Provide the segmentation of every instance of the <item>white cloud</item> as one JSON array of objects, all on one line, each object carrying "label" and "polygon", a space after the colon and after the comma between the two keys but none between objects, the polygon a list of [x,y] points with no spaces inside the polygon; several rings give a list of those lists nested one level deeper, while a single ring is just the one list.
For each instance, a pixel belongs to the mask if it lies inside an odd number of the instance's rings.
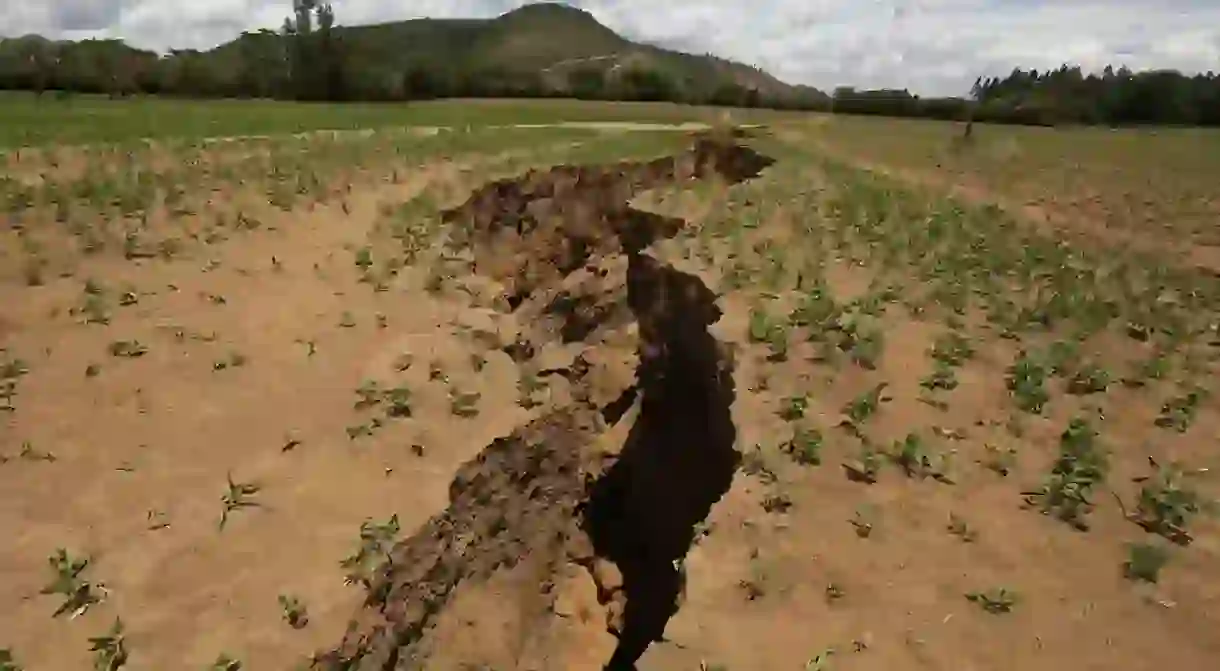
[{"label": "white cloud", "polygon": [[[708,52],[760,66],[788,81],[818,86],[907,87],[924,94],[962,94],[977,75],[1005,73],[1016,66],[1046,69],[1068,61],[1092,70],[1111,64],[1142,68],[1176,68],[1188,71],[1220,70],[1220,2],[1209,0],[846,0],[571,0],[625,36],[695,52]],[[52,37],[121,37],[138,46],[163,50],[169,47],[209,47],[233,37],[242,29],[277,28],[290,10],[291,0],[42,0],[0,0],[1,30],[11,35],[35,32]],[[490,17],[525,3],[512,0],[417,0],[408,4],[386,0],[333,0],[340,23],[363,23],[421,17]]]}]

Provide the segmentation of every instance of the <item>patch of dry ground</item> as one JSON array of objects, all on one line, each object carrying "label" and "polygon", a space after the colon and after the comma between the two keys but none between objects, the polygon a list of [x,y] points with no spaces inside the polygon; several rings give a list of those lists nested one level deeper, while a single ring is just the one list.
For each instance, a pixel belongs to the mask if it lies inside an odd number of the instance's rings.
[{"label": "patch of dry ground", "polygon": [[[160,258],[61,255],[73,275],[26,287],[16,272],[0,286],[0,361],[14,385],[0,430],[0,521],[12,540],[0,552],[0,643],[26,668],[85,668],[93,655],[86,640],[123,618],[129,669],[206,668],[224,652],[255,668],[333,669],[997,669],[1204,669],[1220,654],[1220,528],[1205,514],[1190,517],[1185,547],[1163,541],[1126,519],[1155,461],[1213,468],[1220,413],[1206,396],[1180,432],[1157,425],[1164,404],[1214,372],[1214,346],[1200,330],[1184,341],[1158,332],[1138,340],[1107,331],[1081,338],[1078,359],[1101,361],[1117,378],[1158,352],[1169,352],[1172,372],[1088,394],[1068,394],[1068,378],[1050,375],[1045,410],[1023,413],[1005,379],[1021,352],[1056,343],[1057,332],[999,329],[976,308],[957,313],[925,297],[940,285],[889,258],[859,232],[871,195],[773,138],[754,142],[775,164],[721,137],[665,160],[537,171],[475,187],[488,176],[451,161],[414,161],[384,180],[368,174],[307,207],[248,209],[262,225],[191,252]],[[1046,479],[1072,418],[1088,420],[1110,460],[1082,531],[1022,503]],[[46,559],[58,548],[93,559],[82,576],[105,585],[106,598],[76,619],[50,617],[63,597],[38,593],[52,578]],[[1130,542],[1170,548],[1156,584],[1123,575]],[[963,334],[972,350],[953,364],[951,390],[926,385],[948,332]],[[221,523],[227,480],[259,489]],[[298,597],[309,613],[299,630],[285,621],[279,595]],[[147,351],[130,358],[109,353],[116,341],[138,341]],[[904,461],[900,447],[911,434],[922,448]],[[1215,484],[1203,476],[1190,490],[1215,497]],[[898,221],[889,237],[925,234]]]}]

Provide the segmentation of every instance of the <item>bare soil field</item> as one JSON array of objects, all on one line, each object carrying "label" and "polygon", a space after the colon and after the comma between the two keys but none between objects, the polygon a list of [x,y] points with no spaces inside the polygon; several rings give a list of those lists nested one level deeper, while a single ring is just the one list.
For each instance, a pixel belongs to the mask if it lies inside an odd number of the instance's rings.
[{"label": "bare soil field", "polygon": [[1220,412],[1212,393],[1220,350],[1220,276],[1173,249],[1032,221],[1008,193],[954,194],[949,182],[911,181],[912,166],[848,147],[827,122],[787,119],[762,129],[709,131],[579,127],[367,132],[10,151],[0,185],[0,505],[0,671],[52,669],[586,670],[1207,669],[1220,652],[1220,524],[1215,520]]}]

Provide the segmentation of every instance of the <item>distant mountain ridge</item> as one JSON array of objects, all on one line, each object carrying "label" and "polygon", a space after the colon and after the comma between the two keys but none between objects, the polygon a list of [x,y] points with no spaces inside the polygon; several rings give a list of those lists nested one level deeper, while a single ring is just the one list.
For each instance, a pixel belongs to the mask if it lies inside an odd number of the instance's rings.
[{"label": "distant mountain ridge", "polygon": [[608,75],[630,68],[645,68],[659,71],[689,90],[709,94],[726,83],[756,90],[764,96],[793,96],[813,93],[815,89],[787,84],[759,68],[707,54],[696,55],[630,41],[602,24],[588,11],[553,1],[528,4],[491,19],[441,19],[425,18],[368,25],[339,26],[336,31],[367,60],[399,68],[423,67],[436,70],[455,69],[475,71],[487,68],[502,68],[516,75],[541,75],[545,84],[554,89],[563,89],[572,70],[593,67]]},{"label": "distant mountain ridge", "polygon": [[[826,96],[815,88],[790,85],[759,68],[708,54],[697,55],[631,41],[602,24],[590,12],[561,3],[545,2],[526,5],[490,19],[416,19],[368,25],[342,25],[341,5],[333,33],[341,45],[347,97],[385,99],[456,95],[578,95],[582,97],[666,99],[733,104],[826,100]],[[0,88],[54,88],[103,92],[163,92],[209,95],[284,95],[288,46],[276,30],[247,31],[228,42],[208,50],[173,50],[165,56],[128,46],[120,40],[53,41],[34,36],[0,40]]]}]

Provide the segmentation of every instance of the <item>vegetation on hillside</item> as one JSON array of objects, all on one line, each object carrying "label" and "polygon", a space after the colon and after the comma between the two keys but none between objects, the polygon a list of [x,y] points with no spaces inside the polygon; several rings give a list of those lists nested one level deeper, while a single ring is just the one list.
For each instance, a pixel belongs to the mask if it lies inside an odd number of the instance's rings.
[{"label": "vegetation on hillside", "polygon": [[111,94],[116,97],[137,94],[222,97],[389,101],[455,97],[578,97],[587,99],[656,100],[750,106],[812,107],[828,99],[816,89],[787,85],[756,68],[707,55],[684,54],[626,40],[583,11],[552,3],[532,4],[493,19],[423,19],[366,26],[337,27],[331,5],[317,0],[294,0],[294,12],[280,31],[264,30],[243,33],[239,38],[208,51],[174,50],[164,56],[131,47],[120,40],[51,41],[35,35],[0,42],[0,89]]},{"label": "vegetation on hillside", "polygon": [[836,112],[893,116],[911,116],[947,119],[973,118],[977,120],[1035,125],[1054,125],[1060,123],[1106,124],[1143,124],[1220,125],[1220,75],[1211,73],[1188,76],[1176,71],[1162,70],[1134,72],[1127,68],[1106,67],[1102,73],[1084,74],[1080,67],[1064,65],[1057,69],[1046,71],[1015,69],[1005,77],[978,78],[972,89],[971,100],[957,98],[923,99],[904,90],[857,91],[847,88],[836,89],[833,106]]},{"label": "vegetation on hillside", "polygon": [[1133,72],[1125,68],[1090,75],[1067,65],[1052,71],[1014,69],[1007,77],[979,78],[969,97],[923,98],[905,89],[859,90],[845,86],[828,95],[812,87],[788,85],[757,68],[711,56],[686,54],[628,41],[581,10],[554,3],[531,4],[493,19],[422,19],[365,26],[337,27],[331,5],[317,0],[294,0],[294,12],[280,31],[258,30],[210,50],[174,50],[164,55],[131,47],[120,40],[51,41],[36,35],[0,41],[0,89],[110,94],[117,97],[135,94],[282,99],[392,101],[460,97],[571,97],[589,100],[636,100],[806,110],[1043,125],[1062,123],[1111,124],[1143,123],[1220,125],[1220,77],[1212,73],[1190,76],[1174,71]]}]

